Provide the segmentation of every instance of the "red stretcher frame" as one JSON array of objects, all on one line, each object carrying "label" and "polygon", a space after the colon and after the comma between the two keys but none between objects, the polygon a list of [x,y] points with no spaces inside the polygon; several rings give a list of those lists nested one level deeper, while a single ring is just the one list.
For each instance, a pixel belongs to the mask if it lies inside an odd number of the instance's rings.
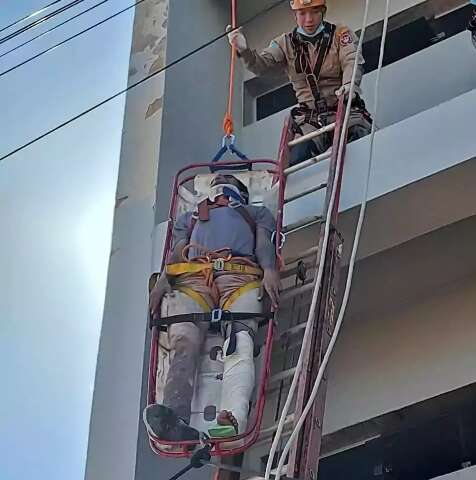
[{"label": "red stretcher frame", "polygon": [[[167,231],[162,261],[161,270],[165,268],[166,261],[171,249],[173,226],[176,214],[179,187],[195,178],[195,175],[185,175],[195,169],[230,167],[243,165],[245,167],[259,165],[268,167],[266,171],[274,175],[273,184],[279,183],[278,200],[278,206],[276,218],[276,246],[277,268],[281,268],[283,264],[281,254],[282,241],[280,241],[283,225],[284,195],[286,178],[284,172],[288,159],[288,144],[290,137],[290,117],[285,123],[281,137],[278,161],[266,159],[244,160],[213,163],[200,163],[192,164],[179,170],[174,179],[172,197],[169,211]],[[262,420],[266,398],[266,387],[270,375],[271,357],[276,318],[276,313],[268,320],[263,362],[264,366],[259,383],[256,404],[253,421],[248,425],[246,432],[232,437],[206,440],[212,447],[210,454],[214,456],[232,456],[242,453],[255,443],[258,438]],[[184,458],[189,457],[194,453],[191,447],[200,445],[200,441],[192,441],[174,442],[161,440],[148,432],[150,445],[153,452],[164,457],[177,458]],[[148,379],[148,405],[155,404],[156,380],[156,375],[158,367],[159,336],[159,327],[153,327],[152,331],[150,351]],[[240,446],[225,448],[228,443],[240,441]],[[171,446],[175,450],[168,450]]]}]

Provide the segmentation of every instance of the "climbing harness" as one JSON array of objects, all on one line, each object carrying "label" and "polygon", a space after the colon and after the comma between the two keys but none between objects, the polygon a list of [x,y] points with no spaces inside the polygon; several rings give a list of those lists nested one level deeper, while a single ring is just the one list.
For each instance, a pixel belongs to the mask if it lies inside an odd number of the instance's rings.
[{"label": "climbing harness", "polygon": [[298,74],[305,74],[306,80],[314,98],[314,110],[319,115],[327,112],[327,104],[325,100],[321,98],[318,83],[323,64],[331,46],[336,30],[336,26],[327,22],[323,22],[324,28],[318,41],[318,47],[316,60],[314,65],[312,65],[310,51],[311,46],[310,42],[303,41],[298,33],[296,28],[288,35],[296,57],[295,62],[295,69]]}]

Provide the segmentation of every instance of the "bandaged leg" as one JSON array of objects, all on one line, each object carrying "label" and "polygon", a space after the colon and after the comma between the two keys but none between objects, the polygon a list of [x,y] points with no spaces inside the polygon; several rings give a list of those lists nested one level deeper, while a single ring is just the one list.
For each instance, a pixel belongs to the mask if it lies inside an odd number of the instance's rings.
[{"label": "bandaged leg", "polygon": [[[236,321],[227,325],[227,338],[222,351],[227,352],[231,334],[235,335],[236,345],[235,351],[224,357],[223,391],[218,424],[233,427],[222,436],[231,436],[246,431],[249,411],[249,404],[255,385],[254,344],[253,338],[257,328],[257,323],[255,319]],[[262,304],[259,300],[259,282],[256,282],[256,277],[241,275],[224,275],[217,280],[222,296],[223,307],[231,312],[258,313],[262,312]],[[241,293],[236,296],[232,291]]]},{"label": "bandaged leg", "polygon": [[[254,388],[255,380],[255,370],[253,353],[254,351],[253,339],[249,332],[245,331],[236,332],[236,349],[234,353],[225,357],[224,364],[223,387],[223,392],[220,412],[229,412],[237,423],[238,433],[243,433],[246,429],[249,410],[249,402]],[[229,339],[225,342],[224,351],[226,350]]]}]

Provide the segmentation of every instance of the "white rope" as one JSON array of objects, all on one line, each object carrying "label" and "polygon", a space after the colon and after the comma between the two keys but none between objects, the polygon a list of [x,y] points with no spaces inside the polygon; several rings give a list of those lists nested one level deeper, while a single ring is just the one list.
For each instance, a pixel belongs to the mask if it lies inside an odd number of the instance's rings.
[{"label": "white rope", "polygon": [[[375,121],[379,102],[379,91],[381,68],[382,70],[385,43],[388,27],[388,22],[390,3],[391,0],[386,0],[386,8],[383,27],[378,66],[374,90],[374,121],[372,125],[370,137],[369,159],[366,179],[357,227],[353,246],[342,304],[340,309],[333,334],[319,370],[312,390],[308,401],[281,455],[276,472],[275,479],[279,480],[288,453],[293,443],[299,434],[307,416],[311,409],[315,400],[326,368],[339,334],[348,302],[352,281],[357,252],[364,220],[368,194],[373,156],[374,144],[376,125]],[[366,18],[361,34],[361,41],[365,32]]]},{"label": "white rope", "polygon": [[[336,169],[332,187],[331,195],[326,218],[323,243],[318,266],[318,270],[313,289],[313,294],[303,339],[303,341],[292,382],[285,402],[270,451],[265,472],[265,480],[269,480],[274,459],[285,424],[286,419],[290,408],[303,366],[304,358],[311,336],[312,321],[315,315],[323,274],[330,232],[331,218],[337,192],[338,181],[342,163],[342,155],[346,141],[346,135],[343,134],[340,140],[336,164]],[[350,88],[344,120],[342,127],[342,132],[346,132],[351,110],[351,101],[355,88],[355,84],[356,76],[359,65],[360,53],[362,49],[364,35],[367,23],[370,0],[366,0],[365,9],[363,19],[363,25],[354,62]],[[277,479],[281,475],[279,466],[275,474]]]}]

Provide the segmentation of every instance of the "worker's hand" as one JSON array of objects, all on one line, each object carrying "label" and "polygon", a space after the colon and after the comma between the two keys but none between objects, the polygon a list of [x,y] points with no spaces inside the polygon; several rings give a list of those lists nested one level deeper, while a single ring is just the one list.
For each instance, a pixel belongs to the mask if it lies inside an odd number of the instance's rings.
[{"label": "worker's hand", "polygon": [[160,312],[160,308],[163,297],[168,293],[172,293],[172,288],[168,280],[166,275],[161,275],[157,280],[155,285],[150,294],[149,301],[149,308],[151,316],[155,320],[159,318]]},{"label": "worker's hand", "polygon": [[228,38],[230,45],[234,46],[239,53],[246,51],[248,47],[246,39],[242,31],[241,27],[233,31],[232,31],[232,26],[228,25],[225,32],[228,32]]},{"label": "worker's hand", "polygon": [[279,303],[279,299],[281,287],[281,283],[279,273],[276,269],[265,269],[264,272],[260,290],[259,299],[261,302],[263,299],[265,291],[271,300],[271,311],[276,311],[278,307]]},{"label": "worker's hand", "polygon": [[[339,89],[335,91],[336,96],[339,97],[343,95],[345,95],[345,98],[348,98],[350,91],[350,84],[343,84]],[[354,99],[356,94],[355,90],[353,93],[352,99]]]}]

